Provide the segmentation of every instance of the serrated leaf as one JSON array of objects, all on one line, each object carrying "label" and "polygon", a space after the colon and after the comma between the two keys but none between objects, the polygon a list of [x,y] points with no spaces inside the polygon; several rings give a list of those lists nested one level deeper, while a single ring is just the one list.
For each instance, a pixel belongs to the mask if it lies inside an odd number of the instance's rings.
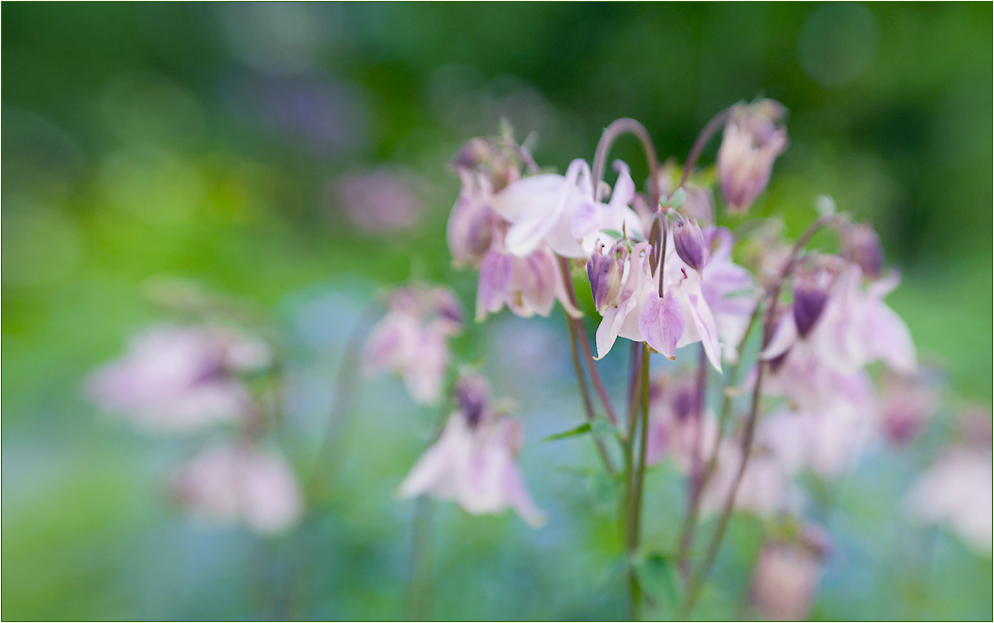
[{"label": "serrated leaf", "polygon": [[571,430],[549,436],[541,440],[540,443],[559,440],[581,435],[591,432],[591,422],[586,422],[581,425]]}]

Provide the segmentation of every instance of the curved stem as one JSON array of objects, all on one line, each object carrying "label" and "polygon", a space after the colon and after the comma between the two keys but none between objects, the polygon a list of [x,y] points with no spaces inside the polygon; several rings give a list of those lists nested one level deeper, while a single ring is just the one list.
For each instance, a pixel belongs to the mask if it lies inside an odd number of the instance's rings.
[{"label": "curved stem", "polygon": [[[734,480],[725,500],[719,520],[711,539],[701,566],[693,577],[687,591],[687,597],[680,618],[687,618],[694,605],[705,580],[715,560],[726,530],[735,503],[735,499],[750,457],[761,398],[761,391],[764,375],[768,367],[767,362],[760,360],[749,413],[743,435],[741,446],[741,461]],[[790,255],[781,270],[778,280],[772,288],[768,298],[769,302],[764,321],[761,351],[766,349],[772,337],[779,297],[784,281],[792,272],[804,247],[814,234],[823,227],[833,224],[845,218],[837,215],[830,215],[818,219],[810,226],[795,244]]]},{"label": "curved stem", "polygon": [[[608,417],[613,425],[618,426],[618,419],[596,368],[595,361],[592,355],[581,320],[571,317],[570,321],[574,326],[578,336],[578,340],[584,352],[588,370],[595,389],[605,408]],[[578,304],[571,276],[568,258],[559,257],[560,265],[566,291],[573,308],[577,308]]]},{"label": "curved stem", "polygon": [[659,201],[658,180],[659,165],[656,150],[647,130],[642,124],[632,118],[622,118],[614,121],[603,132],[596,149],[592,170],[595,200],[599,200],[598,193],[600,182],[602,181],[607,157],[610,149],[619,136],[626,133],[634,134],[641,141],[646,154],[649,171],[649,189],[653,207],[657,206]]},{"label": "curved stem", "polygon": [[705,126],[701,131],[695,141],[684,165],[678,188],[683,186],[688,180],[693,167],[699,157],[701,152],[706,144],[719,128],[725,124],[734,107],[728,107],[715,115]]},{"label": "curved stem", "polygon": [[[571,353],[578,385],[581,391],[581,397],[588,422],[593,422],[595,414],[584,375],[577,348],[577,332],[571,318],[567,312],[567,324],[570,336]],[[603,441],[592,435],[598,453],[608,474],[613,478],[615,471],[607,453]]]}]

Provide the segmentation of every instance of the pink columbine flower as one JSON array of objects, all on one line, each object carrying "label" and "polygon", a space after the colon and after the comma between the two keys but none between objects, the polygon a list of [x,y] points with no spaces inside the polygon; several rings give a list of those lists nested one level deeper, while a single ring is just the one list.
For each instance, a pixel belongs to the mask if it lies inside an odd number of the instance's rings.
[{"label": "pink columbine flower", "polygon": [[170,483],[173,494],[195,517],[223,523],[242,523],[254,531],[265,535],[288,529],[299,520],[303,507],[303,498],[293,471],[281,456],[244,445],[217,445],[208,448],[180,468],[173,476]]},{"label": "pink columbine flower", "polygon": [[986,447],[965,445],[954,446],[946,451],[935,464],[917,480],[905,500],[905,506],[912,516],[925,523],[946,524],[969,545],[980,553],[990,556],[992,544],[992,457],[988,435]]},{"label": "pink columbine flower", "polygon": [[599,359],[610,351],[618,336],[647,343],[654,349],[670,359],[675,358],[676,349],[691,343],[702,342],[710,362],[720,371],[720,347],[716,325],[701,288],[701,276],[680,259],[674,248],[671,232],[663,274],[664,296],[658,296],[658,282],[651,272],[651,246],[645,242],[635,244],[628,256],[621,287],[616,303],[603,311],[596,338]]},{"label": "pink columbine flower", "polygon": [[239,372],[268,365],[271,355],[268,347],[263,343],[233,331],[214,327],[185,327],[159,326],[135,336],[130,340],[127,354],[96,371],[87,381],[87,393],[98,406],[107,411],[122,415],[141,428],[153,433],[189,433],[216,423],[240,421],[252,410],[252,402],[246,387],[235,375]]},{"label": "pink columbine flower", "polygon": [[508,417],[497,414],[487,402],[487,393],[480,390],[479,381],[472,381],[477,386],[466,390],[467,379],[462,379],[459,384],[463,389],[457,388],[458,408],[451,415],[438,441],[428,449],[415,465],[400,486],[399,493],[402,497],[413,497],[427,493],[438,499],[454,500],[470,514],[494,514],[512,507],[531,527],[540,527],[547,521],[530,496],[521,473],[515,462],[521,443],[521,427],[518,422]]},{"label": "pink columbine flower", "polygon": [[557,299],[571,316],[579,317],[583,314],[572,304],[565,288],[564,277],[556,257],[546,244],[542,243],[525,256],[514,255],[503,247],[501,233],[496,231],[493,246],[484,257],[480,267],[476,307],[476,320],[481,323],[488,314],[497,313],[506,305],[514,314],[523,317],[530,317],[534,315],[548,316]]},{"label": "pink columbine flower", "polygon": [[450,215],[447,226],[447,239],[454,265],[459,267],[469,264],[477,268],[492,244],[493,228],[496,217],[489,204],[492,194],[489,180],[486,176],[460,168],[459,173],[462,184],[459,196]]},{"label": "pink columbine flower", "polygon": [[723,192],[730,212],[744,213],[765,189],[769,181],[775,159],[786,150],[788,142],[786,128],[776,124],[782,119],[785,110],[780,103],[767,99],[752,105],[737,105],[730,116],[724,130],[724,137],[718,153],[717,169]]},{"label": "pink columbine flower", "polygon": [[[896,272],[863,288],[861,268],[851,263],[838,276],[829,294],[819,321],[807,337],[818,357],[840,372],[852,374],[874,361],[883,360],[889,368],[899,373],[910,374],[915,371],[917,363],[914,344],[907,326],[901,318],[883,302],[883,298],[897,286],[901,276]],[[764,359],[774,359],[786,352],[800,339],[795,316],[791,314],[782,317],[767,348],[761,353]]]},{"label": "pink columbine flower", "polygon": [[574,214],[581,204],[592,202],[594,198],[590,170],[586,162],[579,158],[570,163],[565,176],[554,174],[542,174],[525,177],[509,185],[494,196],[491,204],[496,213],[511,224],[504,242],[504,249],[515,256],[524,257],[531,255],[544,241],[553,252],[564,257],[584,257],[588,255],[571,231]]},{"label": "pink columbine flower", "polygon": [[837,407],[833,409],[809,413],[794,413],[782,412],[765,418],[757,430],[757,439],[775,455],[786,472],[792,476],[808,468],[823,478],[836,478],[844,474],[858,455],[868,438],[871,431],[866,413]]},{"label": "pink columbine flower", "polygon": [[441,397],[449,357],[448,338],[461,331],[461,309],[455,296],[445,288],[426,289],[411,287],[398,290],[391,295],[389,311],[373,329],[366,341],[361,357],[362,368],[369,377],[384,372],[396,373],[402,377],[409,394],[417,404],[428,405],[436,404]]},{"label": "pink columbine flower", "polygon": [[822,530],[809,526],[796,541],[770,540],[764,545],[756,564],[751,587],[751,599],[766,620],[802,621],[807,618],[822,574],[822,568],[827,546],[827,538]]}]

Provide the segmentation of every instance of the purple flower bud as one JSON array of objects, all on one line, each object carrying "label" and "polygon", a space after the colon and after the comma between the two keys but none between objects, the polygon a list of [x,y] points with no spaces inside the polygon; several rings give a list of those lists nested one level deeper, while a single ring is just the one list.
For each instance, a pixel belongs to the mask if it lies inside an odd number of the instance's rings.
[{"label": "purple flower bud", "polygon": [[864,275],[870,279],[879,279],[884,261],[883,252],[879,238],[869,223],[853,225],[845,228],[842,233],[843,254],[848,261],[860,266]]},{"label": "purple flower bud", "polygon": [[503,149],[487,140],[482,138],[473,138],[466,143],[451,161],[451,166],[457,170],[478,170],[482,168],[491,182],[492,190],[497,192],[516,180],[520,179],[520,169],[508,156]]},{"label": "purple flower bud", "polygon": [[706,249],[703,233],[697,221],[692,218],[687,219],[678,216],[674,225],[673,236],[675,249],[679,257],[690,267],[699,273],[703,269],[707,262],[709,254]]},{"label": "purple flower bud", "polygon": [[795,277],[793,312],[794,319],[798,334],[802,339],[808,336],[821,316],[827,301],[829,288],[833,280],[831,272],[826,269],[821,265],[830,259],[825,257],[825,262],[811,261],[806,262],[798,267]]},{"label": "purple flower bud", "polygon": [[602,253],[603,249],[592,254],[587,264],[587,272],[596,309],[601,314],[610,307],[616,304],[621,289],[624,266],[627,249],[623,246],[616,245],[606,255]]},{"label": "purple flower bud", "polygon": [[479,375],[469,374],[461,377],[456,384],[455,392],[458,408],[464,415],[471,428],[477,426],[483,417],[489,406],[490,400],[490,393],[489,386],[485,378]]},{"label": "purple flower bud", "polygon": [[719,150],[717,166],[721,185],[729,210],[734,213],[744,213],[767,186],[775,159],[786,150],[788,142],[786,128],[777,124],[784,114],[784,106],[772,100],[764,100],[752,105],[738,105],[732,112],[724,131],[723,141]]}]

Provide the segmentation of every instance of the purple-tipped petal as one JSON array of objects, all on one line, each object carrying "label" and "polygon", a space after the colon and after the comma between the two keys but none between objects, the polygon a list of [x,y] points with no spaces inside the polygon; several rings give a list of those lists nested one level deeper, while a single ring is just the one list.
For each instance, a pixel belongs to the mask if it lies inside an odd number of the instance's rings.
[{"label": "purple-tipped petal", "polygon": [[669,293],[660,300],[656,292],[650,292],[642,307],[638,323],[640,331],[650,347],[670,359],[674,359],[677,343],[683,335],[686,325],[683,308],[673,295]]}]

